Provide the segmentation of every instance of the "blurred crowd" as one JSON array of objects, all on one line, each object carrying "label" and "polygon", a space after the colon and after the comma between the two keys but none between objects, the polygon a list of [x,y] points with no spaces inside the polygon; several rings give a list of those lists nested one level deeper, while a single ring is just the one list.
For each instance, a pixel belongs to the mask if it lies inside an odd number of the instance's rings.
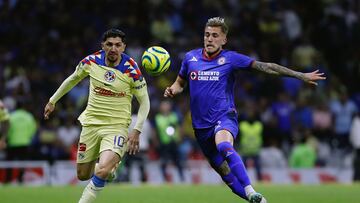
[{"label": "blurred crowd", "polygon": [[[17,154],[26,154],[26,159],[53,161],[75,159],[80,126],[76,119],[86,105],[88,92],[88,81],[84,80],[60,100],[51,119],[45,122],[43,118],[43,107],[64,79],[73,72],[78,62],[86,56],[100,49],[100,35],[113,26],[126,32],[127,53],[140,64],[141,55],[146,48],[153,45],[161,45],[171,53],[171,69],[160,77],[152,77],[143,72],[148,83],[151,105],[151,109],[139,157],[130,157],[128,162],[160,159],[164,177],[168,179],[165,167],[172,162],[178,168],[181,177],[187,160],[203,158],[194,140],[189,109],[189,95],[187,90],[173,101],[163,100],[163,90],[175,80],[180,67],[182,58],[187,51],[202,46],[204,24],[209,17],[223,16],[230,28],[226,49],[235,50],[261,61],[278,63],[296,70],[306,72],[318,69],[326,74],[327,80],[321,81],[317,87],[310,86],[296,79],[284,77],[276,77],[252,71],[238,73],[235,94],[240,123],[240,134],[235,143],[248,164],[257,167],[285,167],[304,168],[346,165],[347,157],[351,157],[354,148],[360,155],[360,128],[359,124],[360,92],[359,88],[360,68],[360,2],[356,0],[232,0],[219,1],[203,0],[198,1],[182,0],[114,0],[94,1],[32,0],[28,1],[12,0],[0,0],[0,97],[4,106],[10,114],[7,146],[0,145],[0,159],[18,159]],[[25,146],[25,151],[12,150]],[[136,113],[136,102],[133,107]]]}]

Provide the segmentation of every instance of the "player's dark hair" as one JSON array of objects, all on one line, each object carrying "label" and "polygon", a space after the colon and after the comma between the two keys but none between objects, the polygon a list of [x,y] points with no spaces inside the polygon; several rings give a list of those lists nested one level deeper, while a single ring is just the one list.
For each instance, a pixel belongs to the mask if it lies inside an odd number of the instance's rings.
[{"label": "player's dark hair", "polygon": [[110,29],[103,33],[102,38],[102,42],[105,42],[108,38],[112,37],[113,38],[118,37],[122,39],[122,42],[125,42],[125,36],[126,36],[124,32],[118,29],[113,28],[111,29]]},{"label": "player's dark hair", "polygon": [[222,32],[227,35],[229,29],[226,23],[225,22],[224,18],[218,17],[212,17],[214,18],[209,18],[207,22],[205,27],[221,27]]}]

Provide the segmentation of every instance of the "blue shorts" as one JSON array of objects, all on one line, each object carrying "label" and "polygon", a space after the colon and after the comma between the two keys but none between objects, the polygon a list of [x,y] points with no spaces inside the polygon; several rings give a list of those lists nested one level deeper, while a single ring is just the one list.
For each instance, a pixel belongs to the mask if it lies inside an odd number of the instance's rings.
[{"label": "blue shorts", "polygon": [[239,130],[238,127],[238,122],[236,116],[223,116],[225,117],[221,118],[215,126],[209,128],[199,129],[194,129],[196,139],[204,155],[206,156],[210,163],[213,167],[217,167],[221,165],[223,163],[224,159],[222,155],[218,152],[215,142],[215,135],[218,131],[222,130],[226,130],[230,132],[235,140],[237,136]]}]

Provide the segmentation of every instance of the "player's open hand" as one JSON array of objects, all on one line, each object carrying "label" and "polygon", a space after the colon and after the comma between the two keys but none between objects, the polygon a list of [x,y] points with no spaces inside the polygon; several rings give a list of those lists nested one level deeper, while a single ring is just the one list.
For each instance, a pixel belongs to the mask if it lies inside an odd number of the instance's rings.
[{"label": "player's open hand", "polygon": [[140,148],[139,150],[139,140],[140,132],[137,130],[135,129],[130,132],[132,133],[129,133],[127,141],[128,147],[128,149],[127,150],[130,155],[134,155],[138,152],[139,152]]},{"label": "player's open hand", "polygon": [[326,78],[325,76],[324,78],[324,73],[320,73],[319,70],[314,71],[309,73],[304,73],[303,81],[304,81],[311,84],[316,85],[317,85],[317,81],[320,80],[325,80]]},{"label": "player's open hand", "polygon": [[45,107],[44,112],[44,116],[45,120],[49,119],[49,115],[54,111],[55,107],[55,105],[49,102],[48,102],[46,106]]}]

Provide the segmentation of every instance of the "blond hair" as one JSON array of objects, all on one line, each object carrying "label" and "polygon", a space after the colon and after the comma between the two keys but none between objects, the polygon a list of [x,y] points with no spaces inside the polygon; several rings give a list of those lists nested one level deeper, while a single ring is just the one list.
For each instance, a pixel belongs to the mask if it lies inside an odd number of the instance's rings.
[{"label": "blond hair", "polygon": [[206,24],[206,27],[221,27],[222,32],[225,34],[227,34],[229,29],[228,28],[227,24],[225,22],[224,18],[218,17],[212,17],[214,18],[209,18]]}]

